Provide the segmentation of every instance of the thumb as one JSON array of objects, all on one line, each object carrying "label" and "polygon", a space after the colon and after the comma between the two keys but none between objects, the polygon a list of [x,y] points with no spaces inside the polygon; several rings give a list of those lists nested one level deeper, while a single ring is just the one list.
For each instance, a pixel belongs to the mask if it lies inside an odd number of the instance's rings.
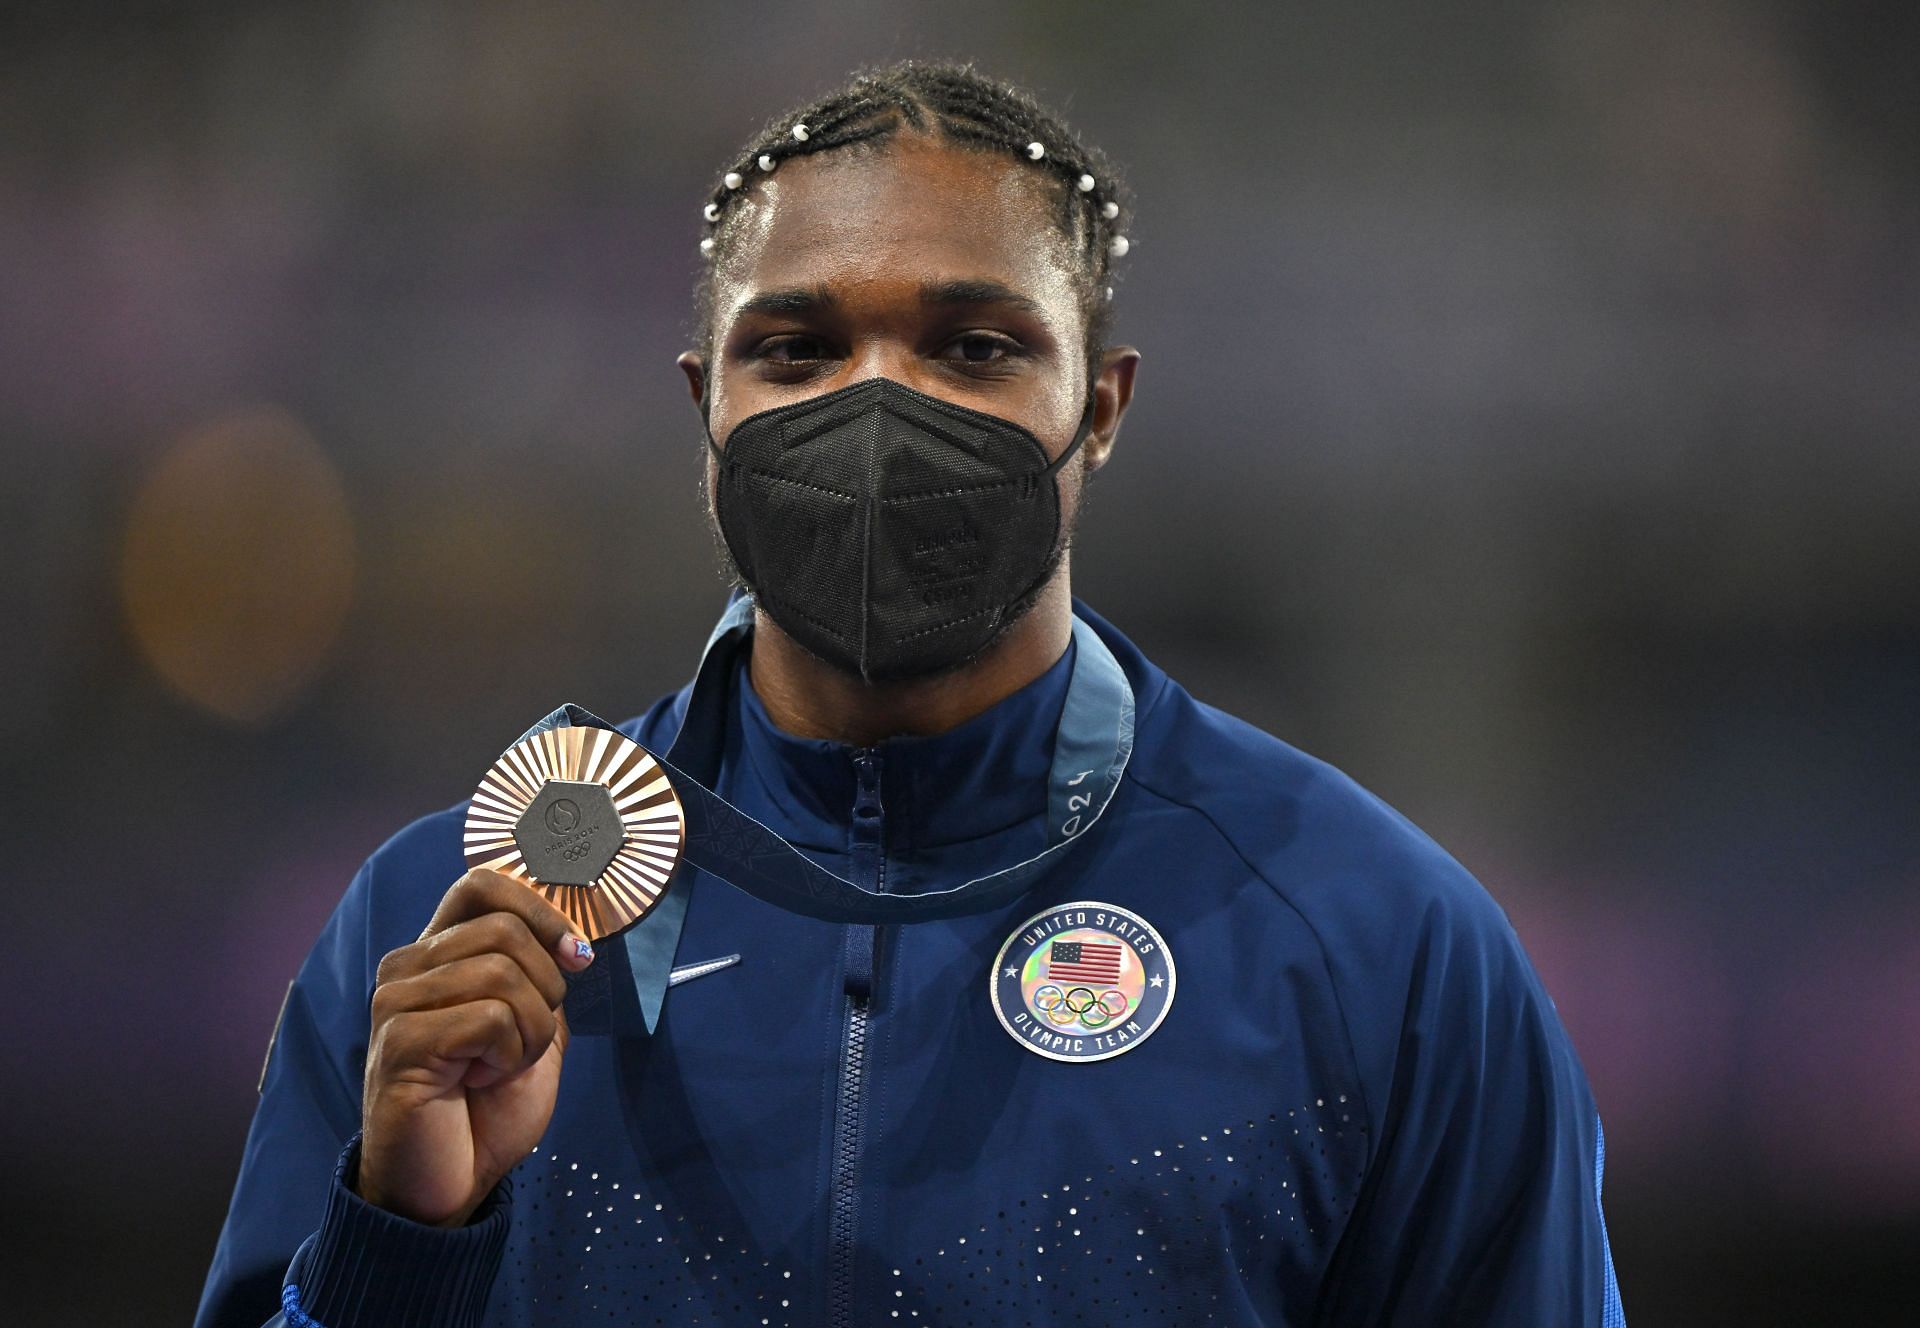
[{"label": "thumb", "polygon": [[552,944],[552,954],[564,972],[578,973],[590,966],[595,959],[595,952],[590,940],[569,931],[562,934]]}]

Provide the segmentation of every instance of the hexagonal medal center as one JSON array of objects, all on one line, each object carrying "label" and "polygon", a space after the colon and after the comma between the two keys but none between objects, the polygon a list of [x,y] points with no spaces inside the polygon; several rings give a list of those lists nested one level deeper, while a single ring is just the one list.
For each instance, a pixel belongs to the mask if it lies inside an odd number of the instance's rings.
[{"label": "hexagonal medal center", "polygon": [[608,789],[597,782],[548,779],[516,822],[512,833],[528,872],[541,883],[584,886],[593,884],[609,866],[625,840],[623,826]]}]

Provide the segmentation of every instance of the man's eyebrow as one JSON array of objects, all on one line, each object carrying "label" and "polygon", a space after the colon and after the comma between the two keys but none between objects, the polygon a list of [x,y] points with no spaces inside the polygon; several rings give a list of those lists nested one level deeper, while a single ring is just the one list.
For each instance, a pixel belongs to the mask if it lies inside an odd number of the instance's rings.
[{"label": "man's eyebrow", "polygon": [[764,292],[748,299],[741,304],[736,312],[742,314],[753,312],[799,315],[832,309],[838,305],[838,299],[825,287],[797,288]]},{"label": "man's eyebrow", "polygon": [[944,282],[923,284],[920,289],[920,298],[923,304],[939,306],[959,305],[1003,304],[1036,315],[1044,314],[1045,310],[1039,303],[1000,282],[984,279],[960,279]]},{"label": "man's eyebrow", "polygon": [[[969,278],[921,284],[918,295],[924,306],[950,306],[999,304],[1037,315],[1046,312],[1037,301],[1000,282],[982,278]],[[839,299],[825,286],[766,291],[752,296],[738,305],[737,314],[758,313],[796,316],[832,310],[839,306]]]}]

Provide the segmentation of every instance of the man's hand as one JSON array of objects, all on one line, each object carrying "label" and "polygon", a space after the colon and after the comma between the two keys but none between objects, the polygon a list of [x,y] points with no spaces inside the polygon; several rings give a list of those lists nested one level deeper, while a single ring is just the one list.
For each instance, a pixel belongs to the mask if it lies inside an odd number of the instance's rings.
[{"label": "man's hand", "polygon": [[415,1221],[442,1226],[463,1225],[500,1178],[532,1150],[546,1129],[554,1107],[567,1032],[559,1007],[567,993],[562,971],[578,972],[593,961],[592,947],[572,933],[566,917],[519,882],[496,872],[474,869],[452,885],[419,941],[388,953],[378,967],[363,1092],[362,1147],[356,1190],[366,1201]]}]

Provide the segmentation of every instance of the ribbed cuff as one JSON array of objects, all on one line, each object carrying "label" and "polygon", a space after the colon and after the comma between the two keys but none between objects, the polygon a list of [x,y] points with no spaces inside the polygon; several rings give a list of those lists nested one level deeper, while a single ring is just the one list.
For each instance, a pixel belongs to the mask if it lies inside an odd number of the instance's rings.
[{"label": "ribbed cuff", "polygon": [[298,1304],[311,1319],[330,1328],[470,1328],[479,1324],[502,1257],[509,1227],[511,1182],[503,1178],[464,1227],[442,1228],[419,1224],[369,1204],[351,1190],[360,1157],[360,1137],[355,1135],[337,1165],[325,1217],[304,1258],[289,1272],[288,1282],[298,1286]]}]

